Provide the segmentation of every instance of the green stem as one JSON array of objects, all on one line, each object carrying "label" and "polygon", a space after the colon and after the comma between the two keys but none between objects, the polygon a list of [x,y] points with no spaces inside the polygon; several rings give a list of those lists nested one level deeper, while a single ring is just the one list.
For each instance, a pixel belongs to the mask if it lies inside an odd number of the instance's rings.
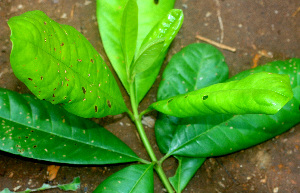
[{"label": "green stem", "polygon": [[167,178],[163,170],[160,161],[159,163],[148,139],[144,129],[141,121],[141,117],[138,112],[138,105],[136,101],[134,89],[134,87],[132,83],[130,85],[130,98],[131,102],[132,110],[133,113],[129,114],[130,117],[135,124],[136,126],[141,139],[146,149],[146,150],[152,161],[155,165],[155,167],[154,167],[156,171],[159,176],[165,187],[169,193],[173,193],[174,192],[172,187]]}]

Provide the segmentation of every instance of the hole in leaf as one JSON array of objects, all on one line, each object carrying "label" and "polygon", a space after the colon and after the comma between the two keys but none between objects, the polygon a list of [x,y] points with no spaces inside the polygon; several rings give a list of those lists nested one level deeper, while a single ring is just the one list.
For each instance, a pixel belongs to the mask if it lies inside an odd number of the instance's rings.
[{"label": "hole in leaf", "polygon": [[95,111],[97,114],[98,110],[98,107],[96,105],[95,107]]},{"label": "hole in leaf", "polygon": [[82,88],[83,94],[86,94],[86,90],[83,86]]},{"label": "hole in leaf", "polygon": [[166,102],[169,103],[173,101],[173,97],[172,99],[170,99]]},{"label": "hole in leaf", "polygon": [[108,99],[107,101],[107,104],[110,109],[111,107],[111,103]]},{"label": "hole in leaf", "polygon": [[157,4],[159,3],[159,0],[154,0],[154,3]]},{"label": "hole in leaf", "polygon": [[204,95],[202,98],[202,100],[206,100],[208,97],[208,95]]}]

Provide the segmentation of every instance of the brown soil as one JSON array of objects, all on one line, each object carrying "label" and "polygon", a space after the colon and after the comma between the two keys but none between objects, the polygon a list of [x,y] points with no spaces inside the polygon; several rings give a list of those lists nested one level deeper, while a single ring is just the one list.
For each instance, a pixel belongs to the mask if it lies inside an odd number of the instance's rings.
[{"label": "brown soil", "polygon": [[[194,36],[199,35],[220,42],[221,32],[224,36],[223,43],[238,49],[235,53],[221,49],[230,68],[230,76],[249,68],[253,65],[252,61],[256,54],[263,50],[272,54],[274,58],[261,57],[258,64],[263,64],[270,61],[287,59],[300,56],[300,13],[296,12],[300,5],[300,0],[245,0],[241,1],[231,0],[219,0],[220,6],[218,7],[215,0],[177,0],[175,8],[183,9],[185,16],[185,20],[182,28],[171,47],[164,66],[170,58],[184,46],[199,41]],[[186,188],[184,192],[300,192],[300,177],[299,172],[300,164],[299,144],[300,134],[300,124],[283,134],[255,147],[226,156],[208,159]],[[95,14],[95,2],[91,0],[75,0],[71,1],[63,0],[1,0],[0,5],[0,86],[23,93],[30,92],[14,75],[11,69],[9,59],[11,44],[9,39],[10,31],[6,22],[9,18],[31,10],[42,10],[50,17],[58,22],[73,26],[83,34],[104,57],[108,64],[100,39]],[[6,187],[12,190],[19,187],[19,191],[27,188],[36,188],[45,183],[56,184],[70,183],[75,176],[80,176],[82,183],[79,192],[92,192],[105,178],[127,165],[122,164],[109,166],[84,166],[62,165],[55,179],[51,182],[47,181],[47,166],[53,164],[12,155],[4,152],[0,152],[0,191]],[[149,159],[141,142],[137,137],[137,133],[134,126],[128,117],[124,115],[111,117],[95,120],[119,137],[135,151],[142,158]],[[139,107],[142,110],[155,100],[159,78]],[[171,158],[165,162],[164,168],[168,176],[174,175],[177,164],[175,160]],[[155,142],[154,129],[146,127],[146,131],[158,157],[162,156]],[[157,176],[155,176],[155,192],[164,192],[163,187]],[[219,9],[224,28],[222,32],[217,15]],[[46,190],[50,193],[63,192],[58,190]],[[123,90],[126,101],[129,102],[128,97]],[[148,115],[155,118],[155,113]]]}]

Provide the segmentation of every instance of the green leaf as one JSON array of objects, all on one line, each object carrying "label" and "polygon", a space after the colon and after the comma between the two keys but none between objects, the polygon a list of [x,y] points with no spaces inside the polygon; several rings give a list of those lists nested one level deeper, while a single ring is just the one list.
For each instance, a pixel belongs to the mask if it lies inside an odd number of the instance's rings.
[{"label": "green leaf", "polygon": [[[209,44],[195,43],[187,46],[172,57],[164,72],[159,86],[157,98],[159,100],[163,100],[177,95],[186,93],[187,91],[191,91],[199,89],[224,81],[228,79],[228,68],[223,55],[219,50]],[[175,130],[179,118],[166,115],[159,113],[159,115],[155,125],[155,131],[157,140],[160,150],[164,153],[168,152]]]},{"label": "green leaf", "polygon": [[254,114],[257,113],[274,114],[278,112],[293,96],[288,75],[282,75],[263,72],[252,74],[241,80],[232,81],[225,83],[220,83],[198,90],[192,91],[188,93],[169,98],[152,104],[151,107],[163,113],[178,117],[185,117],[216,114],[245,114],[250,113]]},{"label": "green leaf", "polygon": [[77,177],[69,184],[57,185],[58,188],[65,191],[75,191],[80,188],[80,179],[81,178]]},{"label": "green leaf", "polygon": [[[126,71],[126,65],[124,65],[125,61],[123,54],[120,38],[120,32],[122,20],[123,13],[127,0],[116,0],[112,1],[102,0],[97,0],[97,16],[99,29],[104,48],[112,65],[117,73],[121,81],[128,93],[129,93],[129,88],[128,79]],[[138,51],[143,41],[152,28],[174,7],[175,0],[161,0],[157,3],[154,1],[137,0],[138,8],[138,34],[136,46]]]},{"label": "green leaf", "polygon": [[115,136],[102,127],[87,119],[81,118],[71,114],[66,111],[61,107],[45,101],[38,100],[29,95],[23,95],[7,90],[0,88],[0,120],[1,124],[0,131],[0,137],[1,141],[0,150],[30,158],[55,162],[75,164],[106,164],[130,162],[140,160],[134,152],[125,144]]},{"label": "green leaf", "polygon": [[133,64],[131,70],[131,77],[134,77],[136,74],[141,73],[150,68],[154,63],[161,52],[164,46],[164,43],[165,39],[163,38],[159,38],[161,39],[156,39],[150,42],[143,47],[141,48],[140,52],[137,56],[137,58],[135,62]]},{"label": "green leaf", "polygon": [[[294,96],[279,112],[274,115],[257,114],[235,115],[220,115],[193,117],[181,119],[177,118],[176,122],[172,122],[166,128],[173,128],[173,133],[171,142],[168,142],[169,147],[167,155],[176,155],[194,157],[201,157],[220,156],[247,148],[267,140],[286,131],[299,122],[300,118],[300,113],[299,109],[300,103],[300,76],[299,78],[300,59],[293,59],[286,61],[278,61],[243,72],[230,79],[229,81],[242,79],[250,74],[258,72],[267,71],[273,73],[286,74],[290,77],[290,81]],[[155,130],[163,130],[163,125],[162,124]],[[155,132],[159,134],[163,132]],[[162,135],[159,139],[163,139]]]},{"label": "green leaf", "polygon": [[6,189],[3,189],[0,193],[13,193],[15,192],[11,192],[8,188],[4,188]]},{"label": "green leaf", "polygon": [[179,163],[178,167],[174,176],[169,178],[170,182],[174,188],[176,192],[180,193],[183,190],[194,175],[198,169],[199,169],[206,159],[207,158],[193,158],[185,157],[175,156]]},{"label": "green leaf", "polygon": [[125,59],[126,71],[128,71],[134,56],[136,47],[138,28],[138,9],[137,5],[136,0],[129,0],[125,6],[122,18],[121,29],[120,31],[121,35],[121,42],[124,58]]},{"label": "green leaf", "polygon": [[65,25],[61,25],[52,20],[41,11],[31,11],[15,17],[11,18],[8,23],[11,29],[11,40],[13,44],[10,58],[12,67],[16,76],[40,99],[44,99],[54,104],[62,103],[68,111],[83,117],[103,117],[107,115],[114,115],[122,113],[128,110],[123,100],[121,93],[115,80],[112,74],[98,53],[86,39],[76,30],[72,27]]},{"label": "green leaf", "polygon": [[183,22],[183,14],[182,10],[172,9],[154,26],[142,43],[142,47],[149,43],[149,42],[153,41],[157,39],[163,38],[165,39],[163,48],[156,60],[151,66],[150,68],[143,72],[136,75],[135,80],[135,88],[137,99],[137,104],[142,100],[153,84],[156,79],[167,52],[169,46],[177,34]]},{"label": "green leaf", "polygon": [[121,170],[119,172],[115,173],[109,177],[98,186],[94,192],[95,193],[106,192],[117,193],[115,192],[122,193],[141,193],[139,192],[147,193],[151,193],[154,191],[153,178],[153,166],[152,164],[150,165],[132,165]]}]

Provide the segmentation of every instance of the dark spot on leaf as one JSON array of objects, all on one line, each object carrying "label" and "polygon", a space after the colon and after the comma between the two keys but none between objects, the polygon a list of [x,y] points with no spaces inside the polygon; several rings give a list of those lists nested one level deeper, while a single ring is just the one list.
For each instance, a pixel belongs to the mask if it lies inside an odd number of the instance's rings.
[{"label": "dark spot on leaf", "polygon": [[73,100],[69,100],[68,103],[69,103]]},{"label": "dark spot on leaf", "polygon": [[77,59],[78,62],[82,62],[82,60],[81,59]]},{"label": "dark spot on leaf", "polygon": [[48,22],[44,21],[44,25],[48,24],[46,23]]},{"label": "dark spot on leaf", "polygon": [[52,97],[55,97],[55,95],[54,93]]},{"label": "dark spot on leaf", "polygon": [[62,42],[61,46],[64,46],[64,43]]},{"label": "dark spot on leaf", "polygon": [[57,88],[54,88],[54,92],[56,89]]},{"label": "dark spot on leaf", "polygon": [[41,80],[43,80],[43,76],[41,76]]},{"label": "dark spot on leaf", "polygon": [[97,114],[98,110],[98,107],[96,105],[95,107],[95,111]]},{"label": "dark spot on leaf", "polygon": [[26,136],[24,137],[27,139],[30,137]]},{"label": "dark spot on leaf", "polygon": [[73,144],[76,146],[77,146],[77,144]]},{"label": "dark spot on leaf", "polygon": [[204,95],[202,98],[202,100],[206,100],[208,97],[208,95]]},{"label": "dark spot on leaf", "polygon": [[93,59],[89,60],[93,63],[94,63],[94,60]]},{"label": "dark spot on leaf", "polygon": [[45,43],[47,41],[45,37],[44,41],[45,39]]},{"label": "dark spot on leaf", "polygon": [[173,97],[172,99],[170,99],[166,102],[169,103],[173,101]]},{"label": "dark spot on leaf", "polygon": [[111,107],[111,103],[108,99],[107,101],[107,104],[110,109]]},{"label": "dark spot on leaf", "polygon": [[54,48],[54,51],[56,51],[56,48]]},{"label": "dark spot on leaf", "polygon": [[21,139],[20,135],[18,138],[19,139]]},{"label": "dark spot on leaf", "polygon": [[33,148],[36,148],[37,146],[38,145],[34,145]]},{"label": "dark spot on leaf", "polygon": [[186,98],[189,96],[187,95],[185,96],[183,97]]},{"label": "dark spot on leaf", "polygon": [[86,94],[86,90],[83,86],[82,88],[83,94]]},{"label": "dark spot on leaf", "polygon": [[20,145],[16,145],[16,147],[20,147]]},{"label": "dark spot on leaf", "polygon": [[154,0],[154,3],[157,4],[159,3],[159,0]]},{"label": "dark spot on leaf", "polygon": [[28,78],[28,80],[32,81],[34,79]]}]

